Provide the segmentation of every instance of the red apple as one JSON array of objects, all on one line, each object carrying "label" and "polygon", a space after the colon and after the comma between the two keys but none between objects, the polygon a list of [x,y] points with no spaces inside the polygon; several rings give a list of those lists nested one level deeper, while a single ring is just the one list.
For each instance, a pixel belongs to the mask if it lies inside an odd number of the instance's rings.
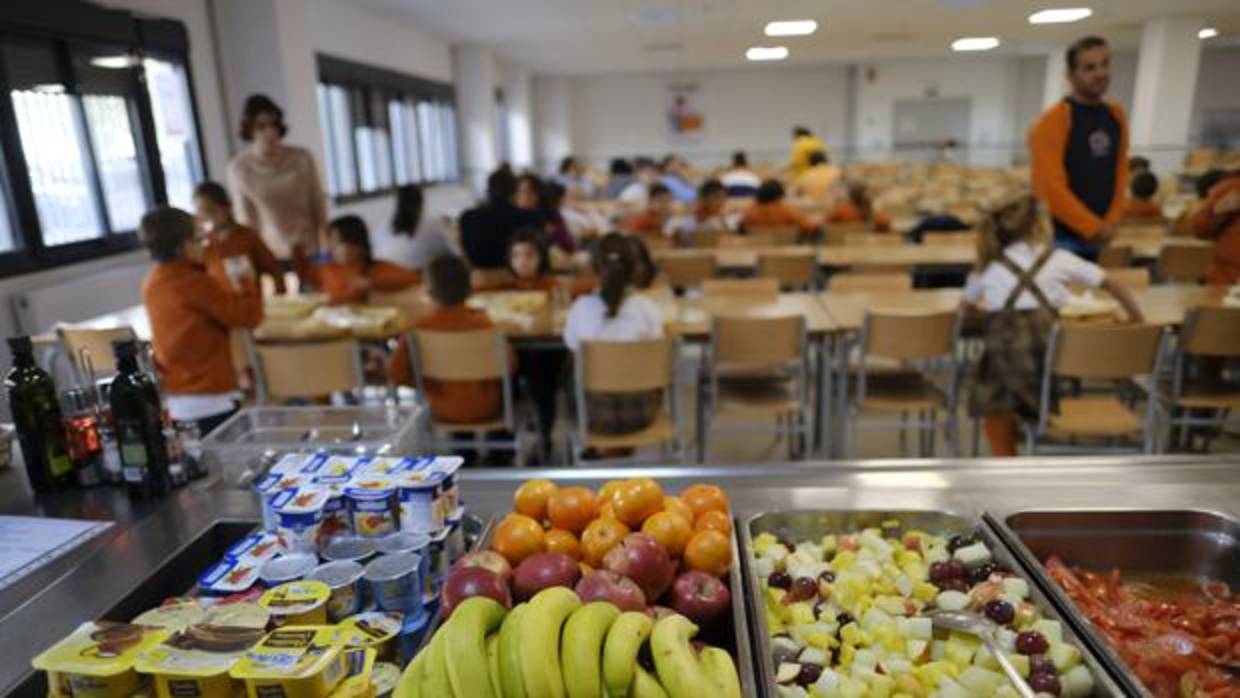
[{"label": "red apple", "polygon": [[518,599],[527,600],[543,589],[556,586],[574,587],[581,575],[581,571],[576,560],[570,556],[562,553],[536,553],[525,558],[516,568],[513,580],[513,589]]},{"label": "red apple", "polygon": [[480,567],[466,567],[453,570],[446,579],[443,591],[443,604],[445,615],[450,615],[457,605],[467,598],[478,596],[485,596],[495,600],[508,609],[512,606],[511,594],[507,584],[500,576],[491,570]]},{"label": "red apple", "polygon": [[727,611],[730,607],[731,597],[727,586],[715,576],[701,571],[691,570],[680,575],[674,582],[672,594],[672,602],[674,610],[701,625],[707,624]]},{"label": "red apple", "polygon": [[577,584],[575,590],[583,603],[594,601],[608,601],[624,611],[644,611],[646,607],[646,598],[640,587],[630,579],[609,570],[597,570],[582,578]]},{"label": "red apple", "polygon": [[633,580],[642,590],[647,600],[653,601],[659,599],[670,586],[674,578],[675,567],[664,548],[652,537],[644,533],[630,533],[621,542],[606,553],[603,560],[603,567]]},{"label": "red apple", "polygon": [[454,563],[453,570],[458,569],[474,567],[487,569],[495,573],[507,584],[511,581],[513,574],[512,565],[500,554],[491,550],[469,552]]}]

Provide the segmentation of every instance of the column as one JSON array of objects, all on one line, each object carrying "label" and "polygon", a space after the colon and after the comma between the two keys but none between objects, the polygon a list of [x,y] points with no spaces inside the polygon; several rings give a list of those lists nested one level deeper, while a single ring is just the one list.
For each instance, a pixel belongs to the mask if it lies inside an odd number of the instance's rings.
[{"label": "column", "polygon": [[1043,93],[1043,107],[1048,107],[1061,100],[1069,91],[1066,75],[1067,69],[1065,55],[1066,47],[1057,47],[1046,55],[1046,70]]},{"label": "column", "polygon": [[454,48],[453,52],[459,128],[463,156],[462,173],[464,181],[479,193],[484,192],[486,178],[498,165],[498,160],[495,127],[495,90],[497,86],[497,68],[493,54],[487,48],[471,45],[462,45]]},{"label": "column", "polygon": [[1161,175],[1176,172],[1182,167],[1190,126],[1201,51],[1201,42],[1196,33],[1205,25],[1201,18],[1165,17],[1146,21],[1142,31],[1132,112],[1130,116],[1131,138],[1130,154],[1149,157],[1153,170]]},{"label": "column", "polygon": [[548,173],[555,172],[562,158],[572,153],[570,113],[569,79],[562,76],[540,76],[533,81],[535,126],[534,133],[539,170]]},{"label": "column", "polygon": [[512,165],[517,171],[534,168],[532,96],[532,80],[529,70],[522,66],[506,63],[503,72],[503,85],[507,99],[509,148]]}]

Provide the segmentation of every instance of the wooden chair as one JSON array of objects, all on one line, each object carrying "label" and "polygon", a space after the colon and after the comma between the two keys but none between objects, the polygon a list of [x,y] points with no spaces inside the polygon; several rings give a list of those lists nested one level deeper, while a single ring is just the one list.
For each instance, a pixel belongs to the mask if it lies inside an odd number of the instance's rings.
[{"label": "wooden chair", "polygon": [[1162,221],[1130,221],[1119,223],[1116,229],[1116,239],[1121,240],[1138,238],[1142,239],[1161,238],[1165,236],[1167,231],[1167,224]]},{"label": "wooden chair", "polygon": [[851,234],[862,233],[870,230],[870,224],[866,222],[828,223],[824,224],[824,242],[829,245],[841,245],[846,243],[847,236]]},{"label": "wooden chair", "polygon": [[639,235],[638,238],[644,243],[648,250],[652,252],[672,249],[674,246],[673,240],[663,235]]},{"label": "wooden chair", "polygon": [[759,254],[756,275],[761,278],[769,278],[776,279],[782,289],[804,289],[816,286],[818,279],[818,270],[817,255],[812,249],[764,252]]},{"label": "wooden chair", "polygon": [[750,278],[746,279],[707,279],[702,282],[702,292],[705,300],[746,302],[750,303],[761,302],[775,302],[779,295],[779,280],[772,278]]},{"label": "wooden chair", "polygon": [[247,333],[244,340],[256,380],[256,402],[261,405],[294,398],[323,398],[338,392],[357,393],[364,384],[364,373],[358,344],[352,339],[270,343],[258,343]]},{"label": "wooden chair", "polygon": [[774,245],[774,239],[769,236],[754,234],[737,234],[721,235],[718,239],[717,247],[727,249],[750,249],[762,247],[770,247]]},{"label": "wooden chair", "polygon": [[1120,283],[1132,289],[1145,289],[1149,288],[1151,284],[1150,269],[1147,267],[1126,267],[1122,268],[1110,268],[1106,269],[1106,273],[1107,277]]},{"label": "wooden chair", "polygon": [[720,243],[720,239],[725,236],[726,232],[716,228],[699,228],[689,233],[687,238],[689,246],[693,248],[704,249],[712,249],[718,247]]},{"label": "wooden chair", "polygon": [[[1171,379],[1169,384],[1160,384],[1159,396],[1172,430],[1172,446],[1188,449],[1193,445],[1194,427],[1202,427],[1206,451],[1213,436],[1222,426],[1232,409],[1240,408],[1240,384],[1225,381],[1222,374],[1224,361],[1240,357],[1240,308],[1199,306],[1188,310],[1171,362]],[[1193,362],[1197,370],[1195,375],[1189,375]]]},{"label": "wooden chair", "polygon": [[367,305],[393,307],[398,308],[407,313],[411,318],[420,315],[419,310],[428,304],[429,299],[425,286],[417,285],[398,291],[391,292],[371,291],[369,295]]},{"label": "wooden chair", "polygon": [[[678,460],[684,462],[685,450],[680,428],[681,420],[675,380],[675,362],[679,352],[679,342],[667,337],[659,339],[611,342],[605,341],[586,341],[576,354],[574,363],[577,428],[570,431],[570,450],[575,463],[583,463],[583,450],[590,449],[601,452],[659,446],[663,456],[667,456],[669,445]],[[657,390],[662,392],[663,408],[652,424],[637,432],[620,435],[601,434],[591,430],[587,404],[587,393],[639,393]]]},{"label": "wooden chair", "polygon": [[[852,368],[856,371],[854,399],[848,410],[849,426],[846,438],[858,430],[898,429],[903,450],[908,415],[916,412],[918,420],[914,427],[919,436],[919,450],[922,456],[933,455],[936,429],[942,424],[953,455],[960,455],[957,409],[961,362],[957,350],[961,327],[961,313],[957,310],[931,313],[870,312],[866,315],[859,340],[861,355]],[[871,376],[869,372],[873,358],[880,363],[898,361],[903,370],[882,370]],[[934,363],[946,370],[946,381],[941,385],[932,378],[928,369]],[[865,412],[900,415],[898,422],[888,419],[862,420]]]},{"label": "wooden chair", "polygon": [[116,372],[116,366],[113,342],[136,339],[136,334],[132,327],[124,327],[100,329],[82,328],[61,325],[56,327],[56,332],[63,350],[68,360],[77,384],[84,386],[92,385],[101,378],[108,378]]},{"label": "wooden chair", "polygon": [[801,238],[801,232],[797,225],[774,225],[748,226],[746,235],[756,237],[769,239],[769,245],[788,246],[797,244]]},{"label": "wooden chair", "polygon": [[842,272],[832,275],[829,280],[829,287],[831,292],[876,291],[910,291],[913,287],[913,280],[910,272],[869,273],[862,271],[860,272]]},{"label": "wooden chair", "polygon": [[708,354],[704,361],[706,394],[699,409],[699,452],[702,462],[709,462],[708,447],[711,433],[716,422],[720,417],[727,418],[727,432],[743,431],[775,432],[778,438],[786,437],[791,457],[804,456],[810,433],[808,339],[804,317],[797,316],[771,317],[742,316],[713,316]]},{"label": "wooden chair", "polygon": [[[1057,452],[1102,452],[1127,449],[1105,444],[1128,439],[1140,444],[1135,450],[1153,454],[1157,445],[1157,399],[1150,397],[1143,416],[1137,413],[1131,404],[1121,401],[1116,393],[1105,395],[1094,393],[1061,397],[1058,401],[1058,412],[1052,412],[1052,391],[1060,378],[1137,386],[1136,378],[1160,373],[1166,330],[1156,325],[1120,325],[1064,322],[1056,324],[1049,338],[1043,372],[1037,422],[1026,426],[1028,454],[1053,450]],[[1095,445],[1080,445],[1079,440],[1094,441]],[[1056,443],[1050,449],[1044,445],[1048,440]]]},{"label": "wooden chair", "polygon": [[704,281],[715,277],[717,273],[717,265],[715,253],[708,252],[679,252],[675,254],[663,255],[657,258],[657,265],[668,284],[674,288],[678,289],[699,287]]},{"label": "wooden chair", "polygon": [[1130,267],[1133,260],[1133,249],[1131,245],[1115,244],[1110,244],[1105,247],[1099,252],[1098,263],[1102,267],[1110,269]]},{"label": "wooden chair", "polygon": [[931,231],[924,234],[922,238],[923,244],[931,246],[976,246],[978,238],[978,233],[971,231],[945,232],[935,232]]},{"label": "wooden chair", "polygon": [[[491,419],[470,423],[445,423],[435,419],[423,396],[423,405],[429,416],[429,436],[434,448],[445,452],[463,448],[496,448],[513,451],[515,463],[519,466],[525,465],[525,454],[520,442],[521,426],[517,414],[512,381],[513,368],[509,359],[509,345],[501,329],[495,327],[461,332],[415,329],[408,337],[411,364],[419,397],[426,395],[426,381],[497,381],[501,386],[501,412]],[[451,435],[457,432],[469,432],[475,437],[464,441]],[[496,432],[506,432],[508,438],[496,438],[489,435]]]},{"label": "wooden chair", "polygon": [[850,233],[845,236],[845,245],[852,246],[881,245],[900,245],[904,243],[902,236],[894,233],[875,233],[863,232],[861,233]]},{"label": "wooden chair", "polygon": [[499,287],[512,281],[514,276],[508,268],[498,269],[475,269],[471,270],[471,283],[475,288],[484,287]]},{"label": "wooden chair", "polygon": [[1191,283],[1200,283],[1205,279],[1215,251],[1208,246],[1168,244],[1162,248],[1157,265],[1158,271],[1163,280],[1170,282]]}]

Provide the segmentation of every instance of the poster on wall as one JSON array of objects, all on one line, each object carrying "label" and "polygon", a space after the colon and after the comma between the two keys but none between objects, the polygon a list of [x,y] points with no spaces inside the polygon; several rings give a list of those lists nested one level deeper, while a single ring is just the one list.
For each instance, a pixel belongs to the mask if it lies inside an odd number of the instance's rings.
[{"label": "poster on wall", "polygon": [[669,87],[669,100],[666,115],[671,141],[677,143],[696,142],[702,138],[704,130],[704,118],[701,108],[699,87],[697,83],[672,83]]}]

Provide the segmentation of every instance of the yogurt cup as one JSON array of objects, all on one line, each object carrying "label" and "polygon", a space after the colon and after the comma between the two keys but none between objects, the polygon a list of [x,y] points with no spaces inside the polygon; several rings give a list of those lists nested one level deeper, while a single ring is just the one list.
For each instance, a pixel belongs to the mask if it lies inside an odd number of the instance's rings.
[{"label": "yogurt cup", "polygon": [[326,606],[332,592],[326,584],[313,580],[303,580],[285,583],[270,589],[260,597],[259,604],[271,611],[271,620],[276,626],[297,625],[322,625],[327,621]]},{"label": "yogurt cup", "polygon": [[411,553],[398,553],[379,557],[365,566],[365,577],[372,591],[373,597],[379,610],[414,615],[419,614],[422,604],[421,556]]},{"label": "yogurt cup", "polygon": [[272,500],[283,490],[294,490],[304,485],[309,481],[297,474],[285,474],[272,472],[257,481],[254,486],[254,490],[259,500],[264,530],[275,531],[276,520]]},{"label": "yogurt cup", "polygon": [[271,533],[265,531],[252,533],[230,547],[225,553],[225,558],[258,562],[265,562],[275,557],[280,551],[280,547],[278,537]]},{"label": "yogurt cup", "polygon": [[328,695],[348,674],[349,666],[334,626],[290,626],[275,629],[245,654],[230,671],[231,677],[245,682],[247,698],[273,697],[288,698],[321,698]]},{"label": "yogurt cup", "polygon": [[276,463],[271,466],[268,472],[281,475],[285,474],[296,473],[309,461],[318,454],[303,452],[296,452],[283,454]]},{"label": "yogurt cup", "polygon": [[344,494],[344,486],[332,484],[323,486],[328,493],[323,512],[323,519],[319,530],[318,543],[320,547],[333,537],[352,532],[352,521]]},{"label": "yogurt cup", "polygon": [[216,597],[224,597],[244,592],[254,587],[259,581],[260,568],[263,563],[240,561],[225,558],[211,567],[198,578],[198,585],[200,593],[205,596]]},{"label": "yogurt cup", "polygon": [[315,484],[346,484],[352,479],[354,471],[358,469],[365,459],[354,456],[331,455],[321,459],[317,459],[305,465],[301,470],[303,474],[310,475]]},{"label": "yogurt cup", "polygon": [[75,697],[90,698],[126,698],[140,689],[141,679],[134,666],[137,656],[159,643],[170,633],[165,629],[101,621],[84,623],[68,636],[32,660],[33,667],[50,673],[49,682],[53,694],[67,693]]},{"label": "yogurt cup", "polygon": [[463,463],[463,459],[458,456],[442,456],[436,458],[430,467],[431,471],[441,474],[444,478],[443,488],[444,498],[443,506],[446,517],[462,505],[457,480],[457,474]]},{"label": "yogurt cup", "polygon": [[361,582],[364,567],[360,564],[352,561],[337,561],[323,564],[315,568],[307,575],[307,579],[321,582],[327,585],[331,593],[327,603],[327,618],[329,623],[338,623],[348,617],[360,612],[363,604],[363,590]]},{"label": "yogurt cup", "polygon": [[376,698],[390,698],[401,676],[401,670],[397,665],[389,662],[377,662],[374,666],[372,673],[371,681]]},{"label": "yogurt cup", "polygon": [[376,538],[398,530],[399,511],[396,496],[396,490],[387,479],[372,479],[361,481],[345,489],[345,496],[351,516],[353,532],[361,537]]},{"label": "yogurt cup", "polygon": [[292,553],[267,561],[260,569],[259,576],[264,585],[271,588],[290,582],[305,578],[316,566],[317,560],[314,555],[303,553]]},{"label": "yogurt cup", "polygon": [[398,531],[387,535],[375,541],[375,550],[381,554],[393,554],[407,552],[422,554],[430,543],[430,536],[426,534],[403,531]]},{"label": "yogurt cup", "polygon": [[449,561],[454,562],[464,555],[466,546],[463,523],[463,510],[456,512],[456,517],[448,520],[447,528],[448,534],[446,544]]},{"label": "yogurt cup", "polygon": [[319,534],[329,493],[322,488],[304,488],[296,490],[286,490],[279,493],[272,501],[276,519],[276,533],[282,549],[288,552],[300,552],[315,553],[317,549]]},{"label": "yogurt cup", "polygon": [[340,631],[346,646],[375,649],[377,659],[381,661],[392,661],[396,655],[396,645],[395,638],[400,634],[404,620],[404,615],[400,613],[371,611],[357,614],[343,620],[339,625]]},{"label": "yogurt cup", "polygon": [[449,532],[445,529],[432,537],[428,549],[429,560],[428,567],[432,591],[430,597],[432,599],[438,598],[443,583],[451,567],[451,562],[449,558],[447,542]]},{"label": "yogurt cup", "polygon": [[362,538],[355,535],[341,535],[329,539],[321,548],[320,555],[324,561],[330,562],[347,560],[360,563],[364,563],[376,553],[376,543],[374,539]]},{"label": "yogurt cup", "polygon": [[429,627],[430,614],[425,613],[412,617],[407,617],[397,637],[397,648],[401,662],[406,664],[412,660],[416,654]]},{"label": "yogurt cup", "polygon": [[405,474],[397,483],[400,512],[400,527],[402,531],[422,533],[432,533],[441,529],[444,525],[442,504],[443,494],[442,486],[443,476],[417,472]]}]

